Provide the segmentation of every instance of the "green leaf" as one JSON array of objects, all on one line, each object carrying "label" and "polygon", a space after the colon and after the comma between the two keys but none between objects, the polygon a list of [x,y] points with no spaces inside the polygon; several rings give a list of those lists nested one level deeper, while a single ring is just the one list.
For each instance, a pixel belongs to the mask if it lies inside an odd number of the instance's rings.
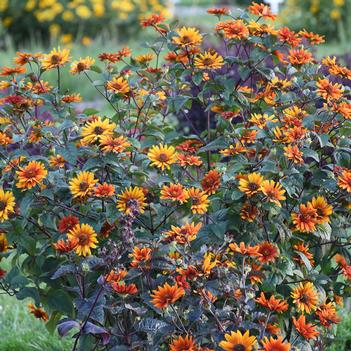
[{"label": "green leaf", "polygon": [[65,314],[70,315],[73,313],[73,305],[71,299],[71,298],[68,293],[63,290],[51,289],[46,297],[46,302],[49,307],[54,311],[56,311],[61,312]]}]

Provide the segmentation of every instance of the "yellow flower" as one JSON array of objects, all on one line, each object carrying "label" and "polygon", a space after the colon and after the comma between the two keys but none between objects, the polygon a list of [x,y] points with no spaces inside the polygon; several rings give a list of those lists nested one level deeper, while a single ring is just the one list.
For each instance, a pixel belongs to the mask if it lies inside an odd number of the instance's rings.
[{"label": "yellow flower", "polygon": [[243,351],[251,351],[256,346],[257,342],[256,337],[254,336],[250,336],[249,331],[246,331],[243,335],[239,330],[235,332],[232,331],[230,334],[225,334],[224,337],[225,337],[225,341],[221,341],[219,345],[223,350],[228,351],[234,351],[238,350]]},{"label": "yellow flower", "polygon": [[92,144],[95,142],[100,141],[102,137],[108,136],[112,136],[113,132],[116,127],[116,123],[112,123],[107,119],[101,120],[101,117],[98,117],[92,121],[86,123],[82,130],[82,144],[85,145]]},{"label": "yellow flower", "polygon": [[208,207],[210,203],[207,193],[197,188],[193,187],[191,187],[191,188],[187,190],[188,196],[191,198],[192,202],[191,209],[193,214],[203,214],[207,212]]},{"label": "yellow flower", "polygon": [[5,233],[4,232],[0,232],[0,253],[4,253],[8,251],[9,247],[7,238]]},{"label": "yellow flower", "polygon": [[340,20],[341,16],[341,13],[339,9],[333,9],[330,13],[330,17],[334,20]]},{"label": "yellow flower", "polygon": [[149,159],[151,161],[151,166],[156,166],[157,168],[161,168],[162,170],[167,169],[169,170],[171,165],[177,162],[177,159],[175,149],[173,146],[169,146],[162,144],[161,144],[151,147],[147,155]]},{"label": "yellow flower", "polygon": [[188,48],[194,47],[200,45],[202,41],[202,37],[198,30],[195,28],[186,27],[182,27],[182,28],[177,30],[177,32],[178,36],[173,37],[173,43],[180,46],[185,47],[190,47]]},{"label": "yellow flower", "polygon": [[300,312],[309,314],[314,310],[316,309],[318,301],[318,294],[315,289],[312,283],[310,282],[306,282],[305,284],[301,283],[296,287],[295,287],[291,293],[291,296],[293,300],[293,302],[297,307],[297,308]]},{"label": "yellow flower", "polygon": [[125,189],[122,193],[118,195],[119,200],[117,202],[117,207],[119,211],[123,212],[128,215],[132,214],[135,212],[143,213],[146,206],[146,198],[144,194],[143,189],[139,187],[130,187]]},{"label": "yellow flower", "polygon": [[42,64],[43,69],[48,70],[60,67],[64,65],[69,61],[70,57],[69,56],[70,52],[67,48],[62,50],[59,48],[54,48],[49,54],[43,55]]},{"label": "yellow flower", "polygon": [[91,66],[94,65],[95,61],[94,59],[88,56],[89,57],[81,58],[77,61],[72,62],[71,66],[70,73],[75,74],[83,72],[90,69]]},{"label": "yellow flower", "polygon": [[223,65],[224,64],[223,57],[216,52],[212,51],[206,51],[206,52],[197,56],[194,61],[195,63],[195,67],[199,68],[200,69],[220,69]]},{"label": "yellow flower", "polygon": [[83,197],[88,196],[93,193],[94,187],[95,185],[98,181],[92,172],[84,171],[82,171],[74,178],[69,182],[70,186],[70,190],[74,198],[79,197]]},{"label": "yellow flower", "polygon": [[8,219],[9,214],[14,212],[15,200],[15,199],[12,192],[10,191],[4,191],[1,187],[0,189],[0,221],[3,222]]},{"label": "yellow flower", "polygon": [[248,196],[250,197],[257,193],[257,192],[261,191],[261,186],[264,180],[263,176],[261,174],[257,173],[252,173],[242,177],[239,182],[239,190],[243,192]]},{"label": "yellow flower", "polygon": [[87,19],[91,17],[91,11],[88,7],[84,5],[81,5],[76,8],[76,12],[77,16],[78,16],[83,19]]},{"label": "yellow flower", "polygon": [[16,184],[17,187],[21,189],[30,189],[37,185],[39,185],[41,182],[46,176],[48,172],[47,171],[42,163],[35,161],[30,161],[26,167],[20,167],[18,171],[16,171],[16,172],[18,176],[18,181]]},{"label": "yellow flower", "polygon": [[122,77],[113,77],[111,81],[107,81],[106,85],[107,89],[117,94],[121,94],[125,95],[129,93],[130,92],[130,88],[127,80]]},{"label": "yellow flower", "polygon": [[86,224],[76,224],[67,234],[68,239],[73,240],[78,238],[78,242],[74,249],[76,253],[80,256],[86,256],[91,255],[91,249],[97,247],[98,240],[97,239],[97,235],[94,230],[90,225]]}]

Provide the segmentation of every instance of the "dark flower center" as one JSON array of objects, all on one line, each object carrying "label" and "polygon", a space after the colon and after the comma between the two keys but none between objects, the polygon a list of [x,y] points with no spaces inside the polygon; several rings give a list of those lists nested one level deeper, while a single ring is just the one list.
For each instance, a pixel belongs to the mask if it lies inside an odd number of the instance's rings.
[{"label": "dark flower center", "polygon": [[88,244],[89,242],[89,236],[87,234],[83,233],[81,233],[78,237],[79,242],[80,243],[78,244],[83,246]]},{"label": "dark flower center", "polygon": [[3,211],[6,207],[7,204],[5,202],[1,201],[0,202],[0,211]]},{"label": "dark flower center", "polygon": [[158,158],[160,160],[158,161],[165,162],[168,160],[168,156],[166,154],[162,153],[161,153]]},{"label": "dark flower center", "polygon": [[87,182],[84,181],[79,184],[79,189],[82,191],[86,191],[88,189],[89,185]]},{"label": "dark flower center", "polygon": [[60,57],[57,55],[52,55],[51,58],[51,63],[54,64],[58,64],[60,61]]},{"label": "dark flower center", "polygon": [[80,62],[77,64],[77,71],[81,72],[85,70],[86,69],[86,65],[84,63]]},{"label": "dark flower center", "polygon": [[94,132],[96,135],[100,135],[103,134],[104,130],[102,127],[98,126],[94,128]]},{"label": "dark flower center", "polygon": [[254,191],[258,189],[258,185],[255,183],[248,183],[248,188],[250,191]]},{"label": "dark flower center", "polygon": [[238,344],[234,346],[233,351],[245,351],[246,349],[246,347],[245,346],[241,344]]}]

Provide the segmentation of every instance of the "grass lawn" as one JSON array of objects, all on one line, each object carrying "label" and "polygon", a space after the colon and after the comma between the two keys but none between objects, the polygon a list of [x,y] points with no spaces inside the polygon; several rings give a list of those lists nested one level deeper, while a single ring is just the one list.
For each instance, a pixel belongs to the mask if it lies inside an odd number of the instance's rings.
[{"label": "grass lawn", "polygon": [[17,301],[15,297],[11,297],[6,295],[0,295],[0,351],[66,351],[71,350],[72,346],[71,338],[61,338],[56,332],[53,336],[48,332],[43,322],[37,319],[29,313],[25,302],[21,301]]}]

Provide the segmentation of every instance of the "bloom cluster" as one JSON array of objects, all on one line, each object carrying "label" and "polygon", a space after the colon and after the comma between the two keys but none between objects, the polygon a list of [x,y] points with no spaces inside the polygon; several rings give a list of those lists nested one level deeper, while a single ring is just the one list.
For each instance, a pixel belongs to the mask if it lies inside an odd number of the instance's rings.
[{"label": "bloom cluster", "polygon": [[[127,34],[134,34],[138,27],[136,24],[139,18],[150,12],[155,12],[167,15],[168,11],[166,1],[160,0],[113,0],[109,1],[105,0],[26,0],[18,2],[7,0],[3,0],[0,4],[0,17],[7,34],[10,34],[16,44],[22,44],[28,39],[28,35],[31,35],[38,39],[44,40],[53,39],[57,40],[64,45],[70,44],[73,40],[80,40],[83,45],[89,45],[92,39],[103,32],[112,31],[111,35],[122,34],[124,39]],[[36,32],[27,29],[35,28]]]},{"label": "bloom cluster", "polygon": [[[140,24],[161,36],[147,54],[134,56],[128,48],[102,53],[96,58],[89,57],[72,60],[67,49],[53,49],[49,54],[17,52],[14,65],[1,68],[1,129],[0,252],[13,265],[9,271],[1,270],[1,288],[20,299],[33,298],[29,311],[65,335],[74,329],[74,347],[88,349],[224,351],[323,349],[332,339],[344,298],[350,296],[351,263],[349,250],[351,194],[350,122],[351,118],[350,89],[335,80],[350,78],[350,71],[331,56],[318,63],[309,48],[324,41],[323,37],[307,31],[298,32],[274,26],[275,16],[266,5],[253,3],[245,13],[233,14],[226,8],[210,8],[207,13],[220,18],[214,29],[213,40],[224,42],[226,55],[204,47],[204,35],[194,27],[173,28],[158,13],[144,18]],[[106,103],[106,115],[94,109],[81,110],[76,103],[82,99],[78,93],[68,94],[60,87],[61,68],[70,64],[70,75],[83,75]],[[188,112],[196,102],[206,113],[206,130],[199,133]],[[173,118],[182,114],[192,128],[189,134],[182,133]],[[57,84],[44,80],[47,71],[57,72]]]}]

